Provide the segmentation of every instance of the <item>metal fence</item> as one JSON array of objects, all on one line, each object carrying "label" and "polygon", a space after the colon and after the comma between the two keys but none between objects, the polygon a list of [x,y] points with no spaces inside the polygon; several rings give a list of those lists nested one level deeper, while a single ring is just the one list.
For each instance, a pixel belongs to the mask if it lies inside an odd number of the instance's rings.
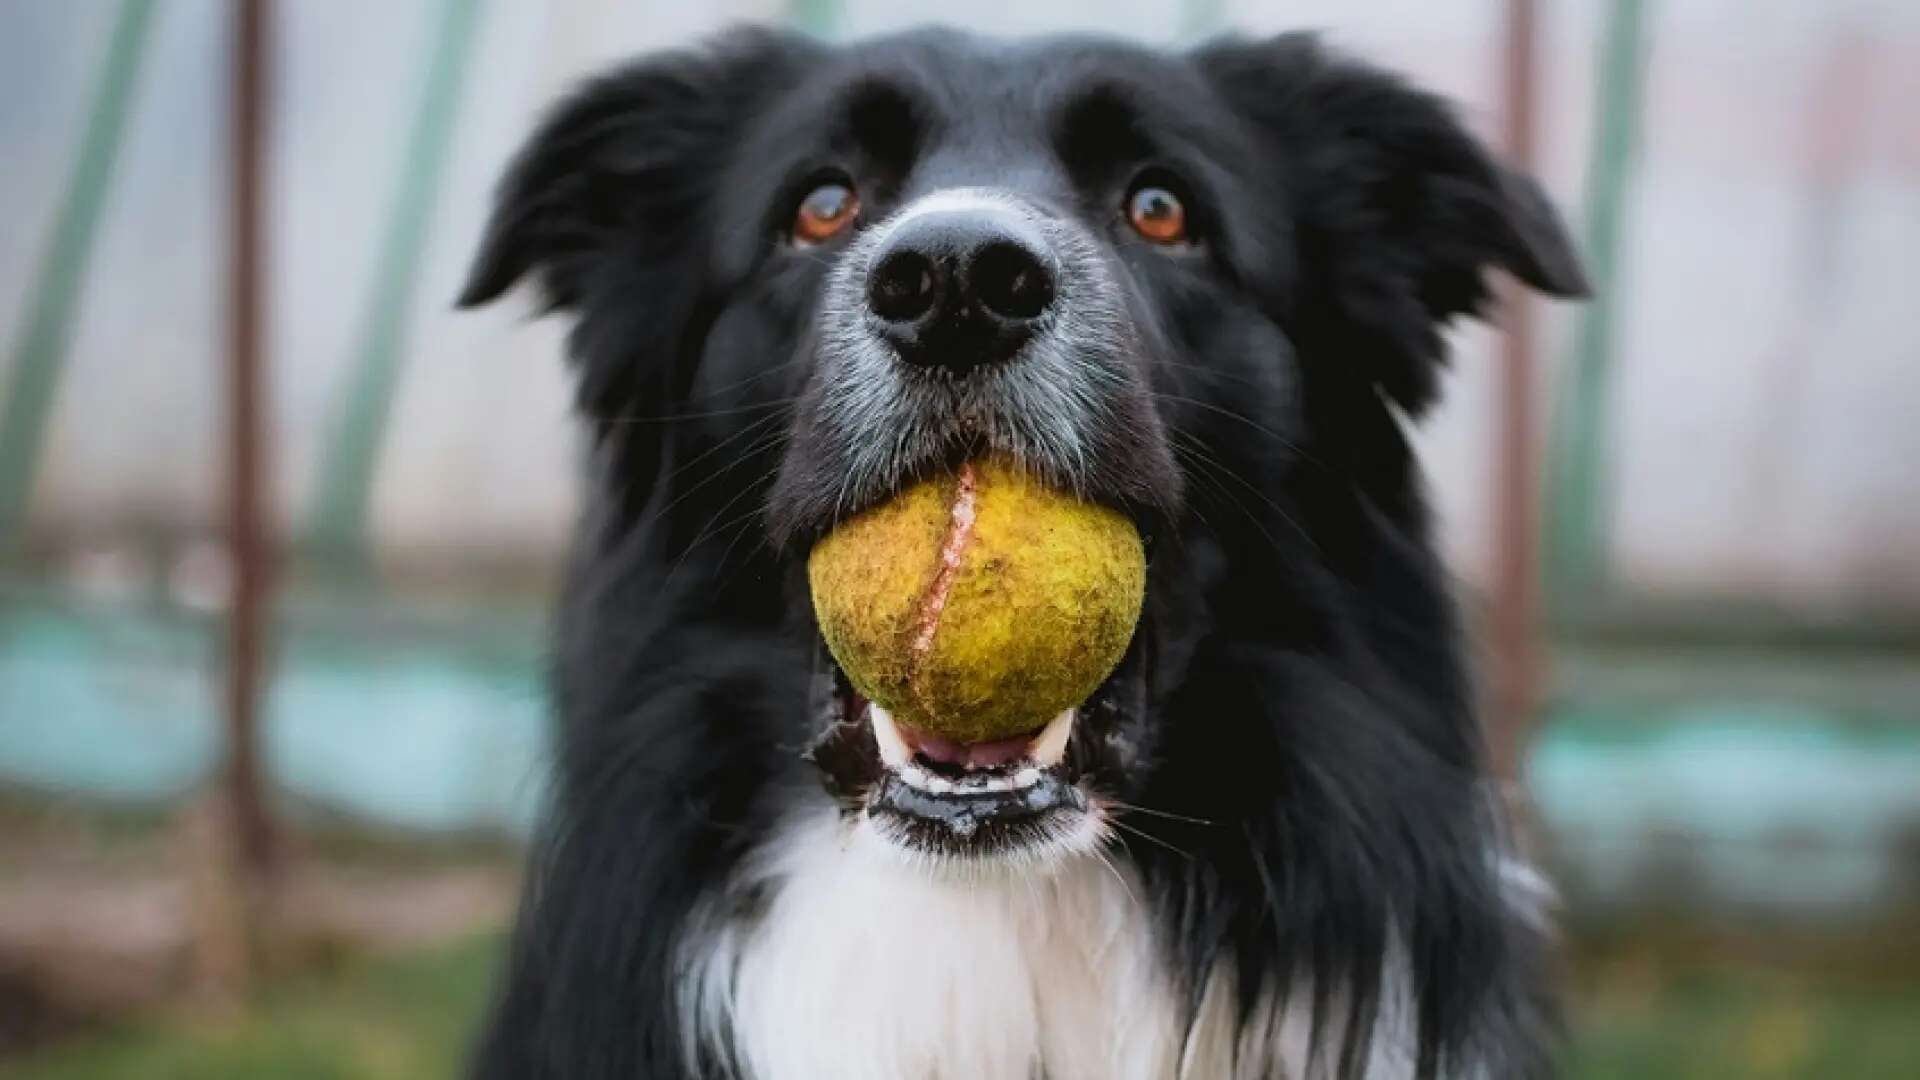
[{"label": "metal fence", "polygon": [[[1672,836],[1702,844],[1701,890],[1764,900],[1779,851],[1828,850],[1827,903],[1920,894],[1912,863],[1920,748],[1920,328],[1909,298],[1920,261],[1920,5],[1883,2],[1540,2],[1533,100],[1539,171],[1583,236],[1601,294],[1592,306],[1545,310],[1538,329],[1545,593],[1556,629],[1544,734],[1532,773],[1543,816],[1596,896],[1670,875]],[[517,829],[537,802],[543,728],[538,683],[539,601],[575,505],[558,327],[519,308],[455,314],[448,304],[478,234],[490,182],[541,105],[570,80],[623,54],[685,42],[735,19],[785,20],[829,37],[881,32],[935,18],[1001,34],[1091,27],[1169,43],[1306,26],[1452,96],[1482,135],[1501,142],[1504,3],[1140,0],[1094,5],[994,0],[957,9],[871,0],[698,4],[336,1],[277,5],[262,176],[267,527],[293,554],[275,625],[263,753],[275,785],[299,800],[413,827]],[[20,1],[0,6],[0,198],[0,604],[0,780],[162,801],[205,781],[223,755],[214,684],[235,568],[224,524],[229,5],[203,0]],[[1419,436],[1438,496],[1446,551],[1471,591],[1493,581],[1499,374],[1494,330],[1463,326],[1446,404]]]}]

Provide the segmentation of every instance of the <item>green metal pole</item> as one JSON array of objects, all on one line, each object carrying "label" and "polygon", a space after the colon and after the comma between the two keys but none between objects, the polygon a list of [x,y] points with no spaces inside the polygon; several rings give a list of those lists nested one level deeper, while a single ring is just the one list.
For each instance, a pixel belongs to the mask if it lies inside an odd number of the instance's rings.
[{"label": "green metal pole", "polygon": [[788,7],[788,17],[794,26],[809,34],[823,38],[831,38],[840,27],[842,3],[838,0],[790,0]]},{"label": "green metal pole", "polygon": [[72,172],[26,307],[26,321],[14,347],[0,392],[0,549],[15,546],[22,536],[46,428],[71,339],[76,309],[126,123],[132,95],[155,6],[153,0],[125,0],[119,11]]},{"label": "green metal pole", "polygon": [[1598,108],[1587,189],[1584,245],[1590,264],[1593,297],[1582,313],[1563,385],[1551,450],[1547,558],[1547,594],[1553,613],[1565,617],[1596,598],[1606,583],[1605,533],[1609,507],[1605,473],[1609,374],[1616,346],[1620,291],[1620,253],[1625,229],[1624,208],[1637,157],[1645,73],[1646,31],[1643,0],[1616,0],[1610,11],[1596,97]]},{"label": "green metal pole", "polygon": [[448,153],[479,18],[480,0],[446,0],[438,21],[437,44],[413,124],[371,289],[356,363],[322,460],[318,492],[307,531],[308,546],[318,553],[353,564],[366,558],[372,484],[383,447],[402,356],[405,325],[418,284],[420,261]]}]

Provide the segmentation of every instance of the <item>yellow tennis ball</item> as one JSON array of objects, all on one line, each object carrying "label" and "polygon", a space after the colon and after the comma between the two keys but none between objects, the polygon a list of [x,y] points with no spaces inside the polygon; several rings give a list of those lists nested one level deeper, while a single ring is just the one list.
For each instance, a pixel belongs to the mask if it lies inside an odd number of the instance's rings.
[{"label": "yellow tennis ball", "polygon": [[1010,463],[989,457],[912,486],[889,501],[851,518],[817,543],[808,560],[809,581],[818,623],[829,649],[857,691],[890,710],[900,724],[968,744],[1033,732],[1066,708],[1080,704],[1110,675],[1127,649],[1142,607],[1146,564],[1140,533],[1125,515],[1054,489]]}]

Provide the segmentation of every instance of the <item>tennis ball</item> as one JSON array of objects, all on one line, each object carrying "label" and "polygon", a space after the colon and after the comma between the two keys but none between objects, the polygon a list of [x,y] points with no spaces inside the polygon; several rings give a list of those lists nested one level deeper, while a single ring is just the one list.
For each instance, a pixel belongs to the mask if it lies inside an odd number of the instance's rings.
[{"label": "tennis ball", "polygon": [[1031,733],[1065,709],[1082,703],[1111,673],[1129,645],[1143,602],[1146,562],[1139,532],[1125,515],[1052,488],[1009,462],[989,457],[909,487],[887,502],[852,517],[818,542],[808,560],[809,583],[818,622],[829,649],[857,691],[890,711],[901,725],[971,744]]}]

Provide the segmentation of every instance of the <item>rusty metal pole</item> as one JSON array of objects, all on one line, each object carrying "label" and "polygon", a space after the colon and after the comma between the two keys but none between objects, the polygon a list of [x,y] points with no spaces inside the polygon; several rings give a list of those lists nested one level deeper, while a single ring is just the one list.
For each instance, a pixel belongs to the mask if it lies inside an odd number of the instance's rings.
[{"label": "rusty metal pole", "polygon": [[[1492,768],[1503,783],[1518,779],[1525,746],[1540,699],[1542,654],[1539,636],[1540,563],[1538,549],[1539,485],[1534,305],[1526,291],[1510,278],[1501,281],[1501,328],[1495,473],[1493,566],[1490,624],[1492,675],[1488,739]],[[1535,82],[1537,10],[1534,0],[1507,0],[1502,84],[1504,153],[1513,168],[1530,171],[1535,165]]]},{"label": "rusty metal pole", "polygon": [[231,95],[229,260],[227,529],[234,576],[229,617],[225,696],[228,742],[225,780],[227,805],[240,864],[248,878],[256,881],[271,869],[277,854],[260,765],[259,730],[266,609],[273,569],[264,492],[268,467],[264,411],[265,379],[262,344],[265,308],[263,206],[269,73],[268,0],[236,0]]}]

